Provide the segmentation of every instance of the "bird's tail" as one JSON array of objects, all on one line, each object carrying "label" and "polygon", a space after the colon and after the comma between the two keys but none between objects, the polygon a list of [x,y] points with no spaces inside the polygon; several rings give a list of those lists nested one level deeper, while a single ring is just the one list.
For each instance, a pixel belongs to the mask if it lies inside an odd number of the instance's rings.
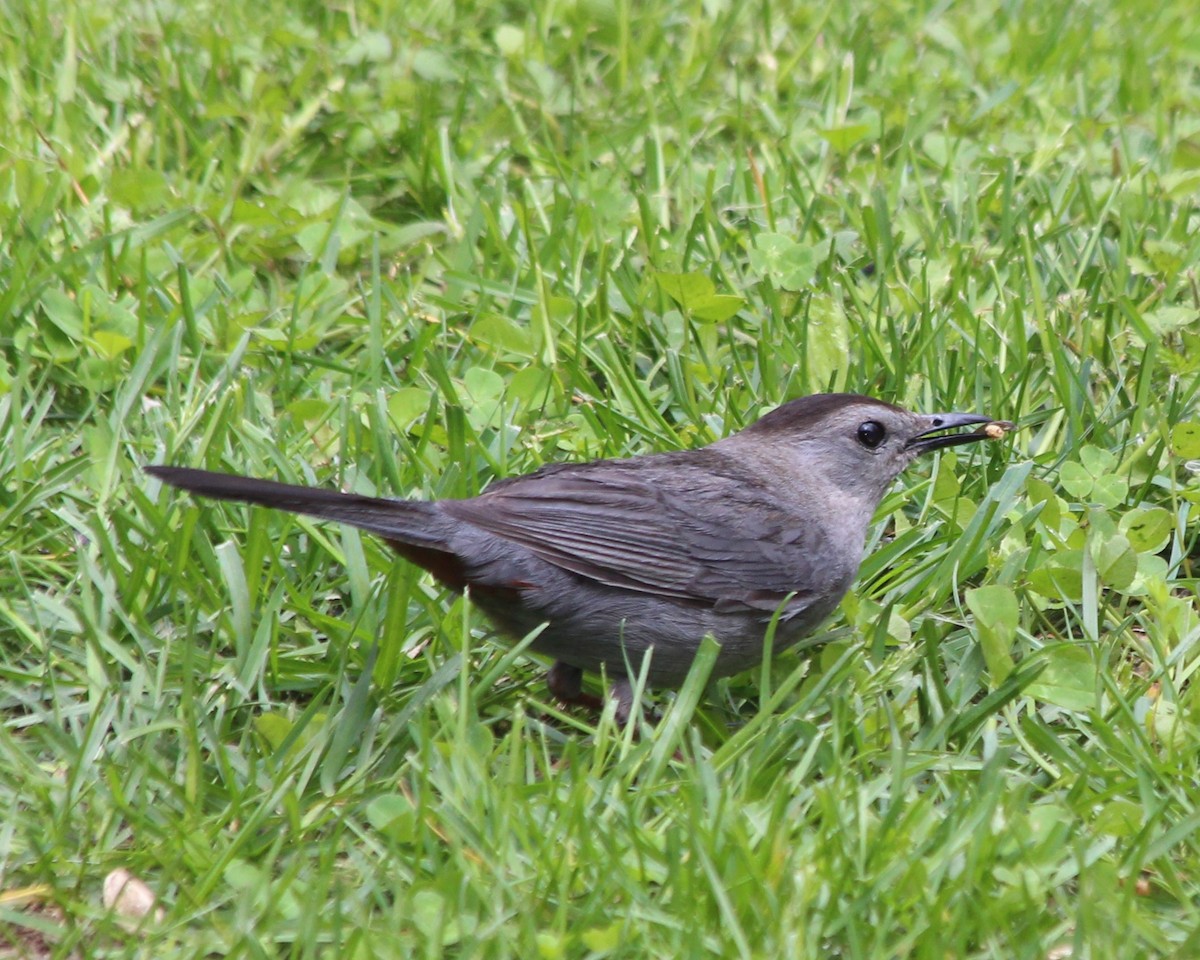
[{"label": "bird's tail", "polygon": [[374,498],[331,490],[292,485],[249,477],[189,468],[165,466],[146,466],[144,471],[165,483],[201,496],[224,500],[239,501],[340,522],[377,534],[395,543],[440,550],[447,549],[449,520],[433,502]]}]

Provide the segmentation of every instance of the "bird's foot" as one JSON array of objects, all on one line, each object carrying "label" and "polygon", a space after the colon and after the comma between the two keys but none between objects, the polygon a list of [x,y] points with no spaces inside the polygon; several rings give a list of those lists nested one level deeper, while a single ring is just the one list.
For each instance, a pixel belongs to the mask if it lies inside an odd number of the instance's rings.
[{"label": "bird's foot", "polygon": [[557,660],[548,671],[547,680],[551,694],[562,703],[572,705],[580,705],[597,712],[603,708],[603,701],[599,698],[582,691],[582,681],[583,671],[579,668]]},{"label": "bird's foot", "polygon": [[[603,710],[605,704],[603,699],[584,692],[582,688],[583,671],[579,668],[557,660],[548,671],[547,679],[550,692],[556,699],[565,704],[583,706],[598,713]],[[634,698],[633,685],[627,677],[618,676],[613,679],[608,698],[615,702],[615,717],[619,726],[624,727],[632,717]]]}]

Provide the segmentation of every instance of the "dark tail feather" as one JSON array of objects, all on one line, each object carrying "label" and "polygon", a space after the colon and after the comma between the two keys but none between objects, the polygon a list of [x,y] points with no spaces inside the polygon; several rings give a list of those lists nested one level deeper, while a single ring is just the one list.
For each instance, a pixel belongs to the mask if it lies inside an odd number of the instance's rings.
[{"label": "dark tail feather", "polygon": [[145,472],[166,483],[192,493],[211,498],[245,502],[345,523],[377,534],[398,543],[443,550],[448,548],[446,523],[452,523],[433,502],[381,499],[329,490],[292,485],[248,477],[188,468],[164,466],[146,466]]}]

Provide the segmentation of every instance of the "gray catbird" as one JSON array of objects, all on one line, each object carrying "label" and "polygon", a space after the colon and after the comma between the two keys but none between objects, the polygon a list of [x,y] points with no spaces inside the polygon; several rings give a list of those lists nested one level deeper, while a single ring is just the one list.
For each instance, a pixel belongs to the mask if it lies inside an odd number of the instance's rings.
[{"label": "gray catbird", "polygon": [[[575,464],[551,464],[531,474],[499,481],[475,498],[426,501],[380,499],[187,468],[156,466],[145,469],[165,483],[211,498],[242,501],[346,523],[382,536],[395,550],[456,592],[469,588],[471,598],[506,633],[519,637],[546,623],[531,648],[554,659],[549,678],[552,692],[564,700],[580,699],[582,671],[608,670],[619,715],[627,718],[633,695],[628,677],[641,668],[644,654],[652,650],[647,675],[650,685],[672,686],[682,682],[702,638],[709,633],[722,645],[714,673],[726,676],[762,662],[765,629],[778,611],[776,651],[798,642],[834,609],[858,573],[869,523],[889,484],[918,454],[1001,434],[1012,425],[973,414],[917,414],[863,395],[825,394],[788,401],[738,433],[701,449]],[[946,433],[956,428],[985,424],[974,432]]]}]

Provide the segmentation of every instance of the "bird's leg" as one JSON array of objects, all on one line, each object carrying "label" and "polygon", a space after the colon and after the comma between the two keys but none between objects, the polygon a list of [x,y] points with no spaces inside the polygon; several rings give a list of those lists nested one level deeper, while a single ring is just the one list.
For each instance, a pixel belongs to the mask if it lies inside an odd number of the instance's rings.
[{"label": "bird's leg", "polygon": [[[580,705],[599,713],[604,708],[604,700],[582,691],[582,669],[557,660],[547,673],[548,686],[552,695],[563,704]],[[624,727],[632,716],[634,696],[633,686],[628,677],[616,676],[612,680],[609,697],[615,704],[615,718],[619,726]]]},{"label": "bird's leg", "polygon": [[593,710],[601,710],[602,700],[582,691],[582,681],[583,671],[579,668],[561,661],[556,661],[549,670],[547,676],[548,685],[551,693],[557,700],[567,704],[579,704]]},{"label": "bird's leg", "polygon": [[624,676],[613,677],[613,681],[609,696],[616,703],[615,718],[618,726],[623,727],[627,725],[632,715],[634,698],[634,691],[633,686],[629,678]]}]

